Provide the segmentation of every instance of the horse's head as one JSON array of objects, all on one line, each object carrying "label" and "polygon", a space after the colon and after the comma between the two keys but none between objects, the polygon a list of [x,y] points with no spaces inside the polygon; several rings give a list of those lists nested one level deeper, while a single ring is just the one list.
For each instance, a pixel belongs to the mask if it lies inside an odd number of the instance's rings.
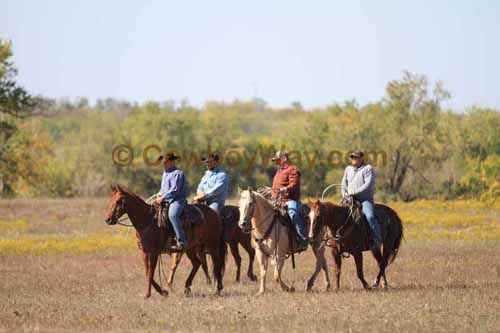
[{"label": "horse's head", "polygon": [[117,186],[112,185],[111,188],[112,192],[107,212],[105,221],[108,225],[112,225],[116,224],[121,216],[126,213],[125,204],[126,193],[125,192],[120,185],[115,185]]},{"label": "horse's head", "polygon": [[322,225],[321,203],[320,202],[318,198],[316,201],[313,201],[309,200],[310,209],[309,214],[309,231],[308,236],[309,242],[314,242],[315,239]]},{"label": "horse's head", "polygon": [[246,190],[242,190],[238,188],[240,196],[239,202],[238,207],[239,205],[240,219],[238,224],[242,231],[247,233],[251,231],[252,226],[251,221],[255,212],[256,202],[255,195],[251,187]]}]

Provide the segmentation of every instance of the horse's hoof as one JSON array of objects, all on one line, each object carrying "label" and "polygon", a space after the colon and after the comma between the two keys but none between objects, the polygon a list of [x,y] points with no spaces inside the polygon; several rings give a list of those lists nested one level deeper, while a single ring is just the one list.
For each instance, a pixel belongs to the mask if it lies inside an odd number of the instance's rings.
[{"label": "horse's hoof", "polygon": [[161,292],[161,296],[166,297],[169,295],[168,291],[166,290],[162,290]]},{"label": "horse's hoof", "polygon": [[151,296],[151,294],[147,294],[144,296],[144,300],[145,298],[146,300],[150,298]]},{"label": "horse's hoof", "polygon": [[185,288],[184,292],[185,296],[189,296],[188,297],[192,295],[190,288]]},{"label": "horse's hoof", "polygon": [[248,275],[249,279],[254,282],[256,282],[258,280],[256,276],[252,274],[253,275]]},{"label": "horse's hoof", "polygon": [[266,293],[264,291],[260,291],[255,295],[258,296],[262,296]]},{"label": "horse's hoof", "polygon": [[288,290],[288,292],[292,293],[295,292],[295,288],[294,287],[290,287]]},{"label": "horse's hoof", "polygon": [[327,292],[331,291],[331,286],[332,285],[328,284],[325,289],[326,293]]}]

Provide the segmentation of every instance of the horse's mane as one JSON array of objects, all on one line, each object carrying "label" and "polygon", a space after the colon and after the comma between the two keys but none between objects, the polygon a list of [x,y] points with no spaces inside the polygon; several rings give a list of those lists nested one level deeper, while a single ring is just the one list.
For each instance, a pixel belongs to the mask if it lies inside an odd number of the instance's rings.
[{"label": "horse's mane", "polygon": [[268,186],[263,186],[265,187],[261,187],[257,188],[256,192],[260,194],[266,199],[269,200],[271,200],[272,192],[272,188]]},{"label": "horse's mane", "polygon": [[259,197],[265,202],[266,202],[271,206],[272,206],[272,202],[267,198],[266,197],[266,196],[258,191],[252,191],[253,194]]},{"label": "horse's mane", "polygon": [[127,188],[122,186],[118,185],[117,189],[118,189],[125,194],[139,201],[149,205],[143,198],[138,195]]},{"label": "horse's mane", "polygon": [[329,212],[332,212],[338,210],[343,210],[348,208],[342,205],[329,201],[321,201],[320,204],[320,209],[322,208]]}]

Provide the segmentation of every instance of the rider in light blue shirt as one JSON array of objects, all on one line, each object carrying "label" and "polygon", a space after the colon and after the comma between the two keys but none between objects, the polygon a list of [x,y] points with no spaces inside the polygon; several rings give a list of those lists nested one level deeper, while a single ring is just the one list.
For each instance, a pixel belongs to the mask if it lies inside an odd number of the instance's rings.
[{"label": "rider in light blue shirt", "polygon": [[197,194],[194,199],[197,202],[203,202],[220,214],[224,206],[228,193],[228,188],[229,182],[228,177],[224,170],[218,166],[219,160],[219,156],[216,154],[211,154],[202,159],[207,165],[208,170],[202,178],[197,189]]}]

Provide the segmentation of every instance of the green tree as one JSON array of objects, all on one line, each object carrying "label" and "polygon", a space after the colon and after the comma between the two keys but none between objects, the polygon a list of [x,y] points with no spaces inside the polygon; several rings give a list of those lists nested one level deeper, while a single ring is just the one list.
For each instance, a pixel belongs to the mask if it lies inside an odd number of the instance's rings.
[{"label": "green tree", "polygon": [[[12,54],[12,46],[11,42],[0,40],[0,195],[6,192],[12,194],[12,179],[18,179],[19,166],[25,161],[14,158],[20,156],[11,150],[16,149],[26,149],[30,140],[21,140],[14,143],[10,140],[20,138],[15,135],[18,130],[17,120],[40,114],[45,110],[48,103],[40,97],[34,97],[23,88],[18,85],[15,80],[17,74],[17,70],[14,66],[11,60]],[[18,146],[23,143],[27,146]]]}]

